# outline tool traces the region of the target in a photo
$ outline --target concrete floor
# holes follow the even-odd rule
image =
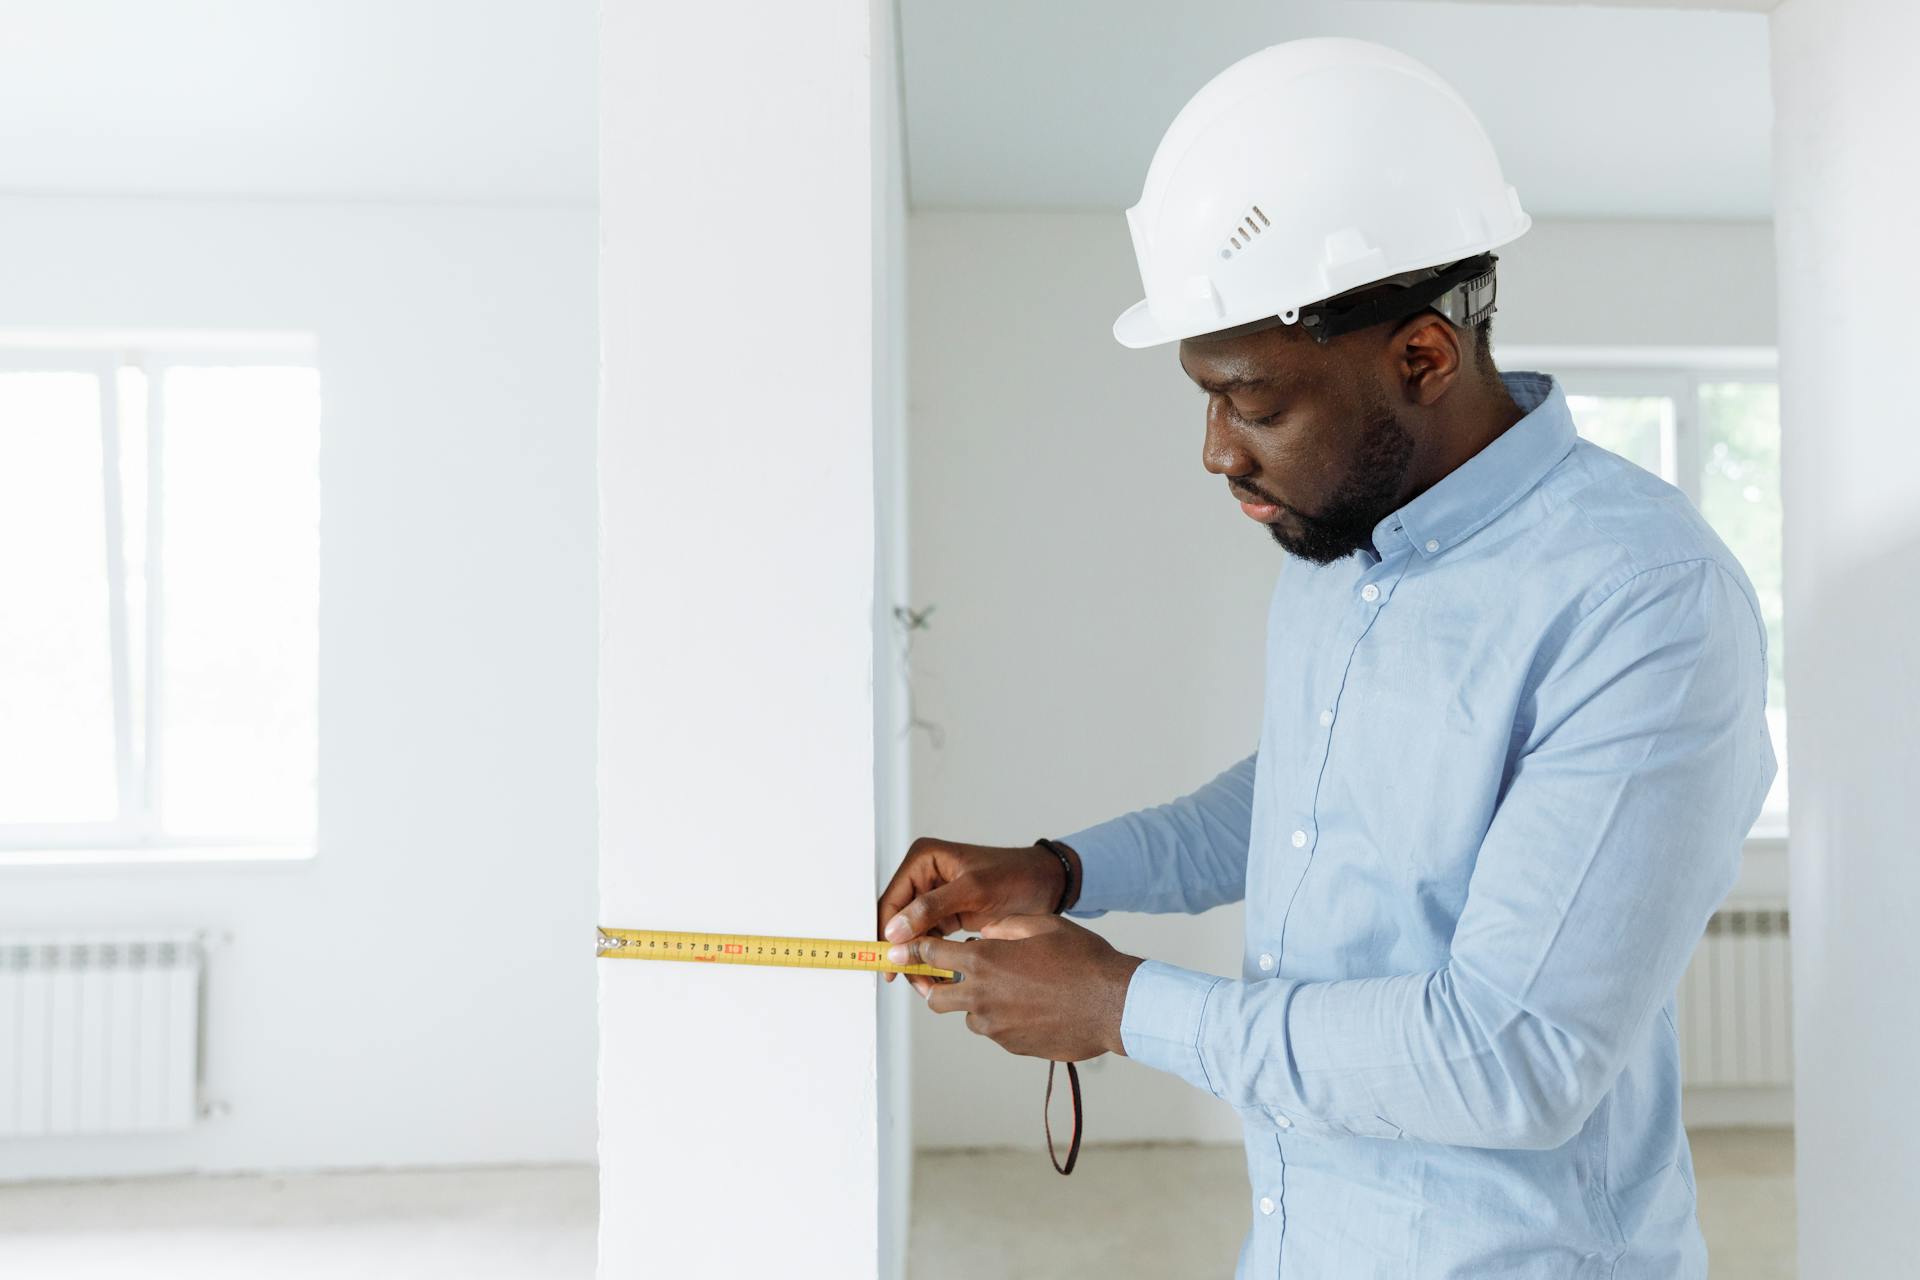
[[[0,1276],[10,1280],[337,1280],[591,1280],[594,1268],[595,1178],[590,1168],[190,1178],[0,1186]],[[916,1168],[910,1280],[1072,1280],[1076,1277],[1128,1280],[1229,1273],[1247,1220],[1243,1153],[1236,1147],[1101,1146],[1085,1148],[1073,1177],[1060,1179],[1038,1151],[923,1152]],[[1716,1275],[1741,1280],[1792,1280],[1794,1243],[1791,1134],[1779,1131],[1729,1130],[1693,1134],[1701,1213]]]
[[[1250,1217],[1243,1150],[1237,1146],[1085,1147],[1071,1177],[1056,1175],[1042,1151],[925,1152],[916,1166],[908,1280],[1060,1280],[1229,1276]],[[1792,1134],[1784,1130],[1704,1130],[1691,1133],[1702,1224],[1714,1276],[1737,1280],[1793,1280],[1795,1242]]]
[[[8,1280],[591,1280],[595,1270],[596,1172],[587,1166],[463,1171],[164,1178],[126,1181],[0,1186],[0,1276]]]

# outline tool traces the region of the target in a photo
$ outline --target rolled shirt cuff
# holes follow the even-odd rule
[[[1225,978],[1150,959],[1137,966],[1130,979],[1123,1010],[1122,1044],[1127,1056],[1144,1064],[1174,1074],[1196,1087],[1220,1096],[1206,1069],[1200,1047],[1205,1015],[1212,992]]]

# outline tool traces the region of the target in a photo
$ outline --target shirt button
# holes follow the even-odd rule
[[[1270,971],[1274,968],[1275,962],[1274,957],[1269,953],[1262,953],[1258,959],[1258,965],[1261,970],[1266,971]]]
[[[1429,539],[1425,544],[1425,549],[1430,553],[1438,551],[1440,545],[1437,540]]]
[[[1361,594],[1363,600],[1370,603],[1376,601],[1380,595],[1379,587],[1376,584],[1370,583],[1363,587]]]
[[[1275,1211],[1276,1205],[1273,1199],[1269,1197],[1262,1197],[1258,1204],[1263,1215],[1270,1215]]]
[[[1303,830],[1296,829],[1292,834],[1291,839],[1291,843],[1296,848],[1303,848],[1307,841],[1307,833]]]
[[[1276,1113],[1274,1118],[1276,1126],[1283,1130],[1291,1127],[1291,1120],[1283,1114]]]
[[[1332,725],[1335,719],[1334,712],[1330,709],[1325,709],[1320,712],[1319,717],[1319,722],[1322,727],[1328,727]]]

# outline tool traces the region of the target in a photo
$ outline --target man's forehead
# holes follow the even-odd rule
[[[1287,368],[1289,344],[1271,339],[1245,341],[1228,331],[1183,341],[1179,346],[1179,363],[1189,378],[1207,390],[1221,393],[1282,383],[1293,380],[1294,373]]]

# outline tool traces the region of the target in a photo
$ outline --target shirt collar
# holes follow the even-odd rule
[[[1424,557],[1435,557],[1477,532],[1531,491],[1575,444],[1575,429],[1562,386],[1550,374],[1506,371],[1499,376],[1525,415],[1485,447],[1380,523],[1375,531],[1374,546],[1383,547],[1391,534],[1402,536]]]

